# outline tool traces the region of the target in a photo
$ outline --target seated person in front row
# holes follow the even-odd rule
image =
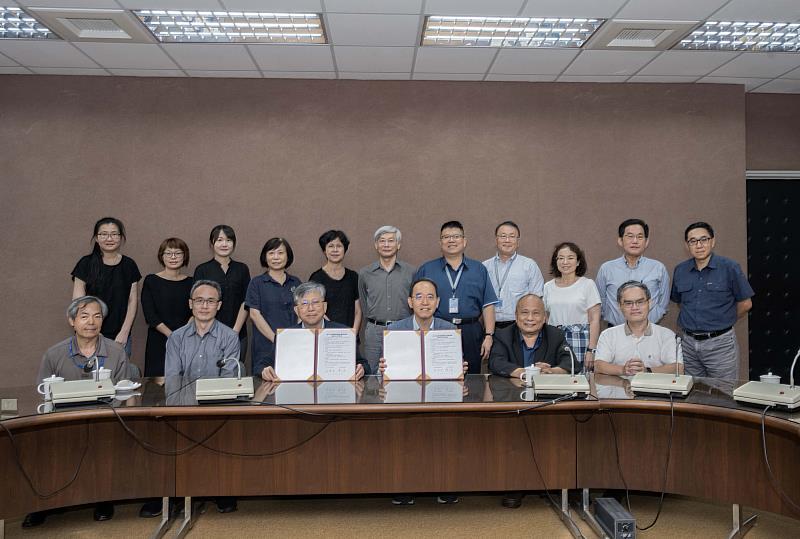
[[[676,339],[673,331],[648,321],[651,304],[650,290],[642,283],[637,281],[628,281],[621,285],[617,292],[617,300],[626,323],[604,330],[599,337],[595,359],[595,373],[622,376],[631,376],[641,372],[676,373]],[[683,363],[678,366],[678,372],[683,373]]]
[[[547,324],[545,307],[542,298],[533,294],[526,294],[517,301],[515,313],[516,320],[514,325],[497,330],[489,358],[489,369],[494,374],[508,377],[519,378],[526,367],[533,366],[540,367],[543,374],[569,373],[571,369],[571,358],[563,332],[558,328]]]
[[[63,377],[67,381],[91,379],[95,376],[95,368],[111,369],[111,379],[115,383],[128,377],[128,358],[122,345],[99,334],[103,321],[108,312],[106,304],[95,296],[83,296],[72,300],[67,309],[67,319],[74,332],[72,336],[48,349],[42,359],[37,381],[53,376]],[[101,521],[113,519],[114,509],[112,502],[102,502],[95,505],[94,520]],[[27,514],[21,527],[30,528],[44,523],[48,513],[44,511]]]
[[[325,319],[327,304],[325,297],[326,291],[324,285],[310,281],[295,288],[293,295],[295,312],[301,321],[288,329],[321,329],[325,328],[342,329],[349,327],[342,324]],[[363,358],[357,357],[356,362],[355,379],[359,380],[366,374],[370,374],[369,365]],[[264,380],[274,382],[279,380],[272,365],[262,369],[261,375]]]

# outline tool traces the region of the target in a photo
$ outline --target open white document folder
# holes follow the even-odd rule
[[[460,330],[411,331],[407,330],[385,330],[383,338],[383,355],[386,362],[385,379],[390,380],[455,380],[463,377],[463,357]]]
[[[356,334],[349,328],[327,328],[320,330],[293,328],[289,329],[279,329],[276,334],[276,349],[275,368],[277,377],[282,381],[329,381],[354,379],[356,366]]]
[[[278,329],[276,333],[276,348],[275,369],[277,377],[282,381],[314,381],[314,376],[316,341],[316,333],[310,329],[294,328],[296,329]]]
[[[356,336],[351,328],[325,328],[319,332],[317,348],[316,379],[322,381],[338,381],[355,379],[356,359]]]

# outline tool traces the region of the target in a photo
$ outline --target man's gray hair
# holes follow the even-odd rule
[[[108,308],[105,302],[95,296],[85,295],[72,300],[67,309],[67,315],[70,320],[75,320],[77,316],[78,311],[85,306],[92,303],[96,303],[100,306],[102,317],[105,318],[108,313]]]
[[[203,279],[201,280],[195,281],[190,291],[190,298],[193,296],[196,289],[202,286],[208,286],[213,288],[217,291],[219,299],[222,300],[222,290],[220,285],[215,281]]]
[[[617,291],[617,302],[620,303],[622,302],[622,296],[625,290],[632,288],[639,288],[643,290],[648,301],[651,299],[651,294],[649,290],[645,284],[640,281],[633,280],[629,280],[620,286]]]
[[[397,227],[389,225],[384,225],[377,229],[374,235],[374,241],[377,242],[382,235],[387,234],[394,234],[397,242],[400,243],[402,236],[401,231]]]
[[[307,294],[314,292],[319,293],[322,299],[325,300],[326,289],[324,285],[313,281],[309,281],[296,287],[293,292],[294,303],[298,305]]]

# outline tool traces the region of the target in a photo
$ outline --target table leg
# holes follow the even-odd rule
[[[162,515],[158,526],[149,539],[159,539],[163,537],[170,528],[174,520],[170,514],[170,508],[169,497],[162,497]]]
[[[732,530],[728,537],[729,539],[740,538],[744,537],[748,533],[755,523],[755,521],[758,517],[757,513],[743,520],[742,519],[742,511],[739,504],[732,504]]]
[[[583,488],[580,504],[577,507],[578,516],[591,527],[592,531],[602,538],[607,537],[605,533],[590,511],[591,502],[590,497],[590,493],[588,488]]]
[[[553,508],[556,512],[564,525],[574,538],[579,539],[585,539],[580,530],[572,519],[569,513],[569,501],[568,499],[569,489],[561,489],[561,502],[560,507],[553,505]],[[550,495],[546,499],[551,500]]]

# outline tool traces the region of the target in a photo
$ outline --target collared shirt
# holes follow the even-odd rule
[[[234,327],[240,309],[245,300],[245,296],[251,279],[248,265],[231,259],[228,268],[228,272],[223,271],[221,264],[214,258],[196,267],[194,275],[195,281],[202,280],[210,280],[218,283],[222,290],[222,305],[215,318],[232,329]],[[241,327],[240,336],[244,338],[247,334],[246,324]]]
[[[681,306],[677,324],[684,330],[699,332],[706,331],[710,332],[725,329],[734,325],[737,319],[737,303],[753,296],[754,292],[738,263],[726,257],[712,254],[707,266],[702,271],[698,271],[694,258],[680,263],[674,270],[671,294],[671,300]]]
[[[111,379],[115,383],[128,377],[128,359],[123,347],[114,341],[100,335],[94,356],[88,357],[82,355],[75,336],[73,335],[48,349],[43,356],[39,371],[37,384],[43,379],[53,375],[62,377],[67,381],[87,379],[93,379],[93,372],[85,372],[84,367],[95,355],[98,359],[101,368],[107,368],[111,370]]]
[[[532,347],[528,347],[525,341],[524,337],[520,332],[520,341],[524,362],[524,366],[527,368],[534,364],[534,355],[537,349],[541,346],[542,340],[542,330],[537,335],[536,341],[534,343]]]
[[[641,337],[635,337],[626,323],[604,330],[600,335],[597,346],[596,359],[617,365],[623,365],[629,360],[635,357],[641,358],[646,368],[652,368],[675,363],[677,355],[679,363],[683,361],[677,353],[677,346],[675,333],[669,329],[650,322]]]
[[[407,301],[411,285],[414,279],[414,267],[407,263],[397,260],[393,268],[388,273],[377,261],[361,269],[359,273],[358,289],[364,317],[382,322],[399,320],[411,314]]]
[[[540,297],[543,295],[543,289],[544,281],[543,276],[536,262],[530,258],[515,253],[508,261],[503,262],[498,255],[484,261],[483,264],[487,270],[492,284],[499,301],[495,306],[495,317],[497,321],[514,321],[516,304],[520,297],[527,294],[534,294]]]
[[[648,315],[649,320],[656,323],[664,317],[668,309],[670,285],[669,275],[665,266],[659,261],[641,256],[634,267],[629,267],[626,260],[624,256],[603,263],[597,273],[596,284],[601,297],[601,317],[613,326],[623,324],[625,320],[617,300],[617,292],[619,287],[626,282],[632,280],[639,281],[645,284],[650,292],[652,300],[652,306]]]
[[[278,329],[291,327],[297,323],[297,316],[294,310],[293,290],[302,283],[297,277],[287,274],[283,285],[277,282],[267,273],[253,277],[248,287],[245,303],[247,307],[257,309],[273,331]],[[274,343],[270,341],[256,328],[253,332],[253,350],[252,355],[253,373],[260,374],[265,367],[274,365]]]
[[[419,325],[414,315],[413,315],[389,324],[386,329],[391,330],[419,330]],[[455,329],[457,327],[450,322],[442,319],[434,317],[431,322],[431,330],[436,329],[440,330]]]
[[[233,361],[228,361],[221,367],[217,366],[217,362],[224,359],[235,358],[238,362],[240,353],[239,336],[232,329],[218,321],[214,320],[210,329],[202,336],[198,334],[194,319],[171,334],[167,341],[165,364],[165,376],[181,376],[189,380],[210,377],[233,377],[237,375],[237,364]]]
[[[476,318],[480,316],[484,307],[497,304],[498,301],[487,270],[483,264],[477,260],[463,257],[461,265],[454,271],[449,266],[443,256],[425,263],[418,270],[415,278],[429,278],[437,284],[440,301],[435,316],[448,320],[455,318]],[[450,297],[458,297],[458,312],[449,312]],[[463,268],[462,275],[454,291],[447,274],[455,282],[458,270]]]

